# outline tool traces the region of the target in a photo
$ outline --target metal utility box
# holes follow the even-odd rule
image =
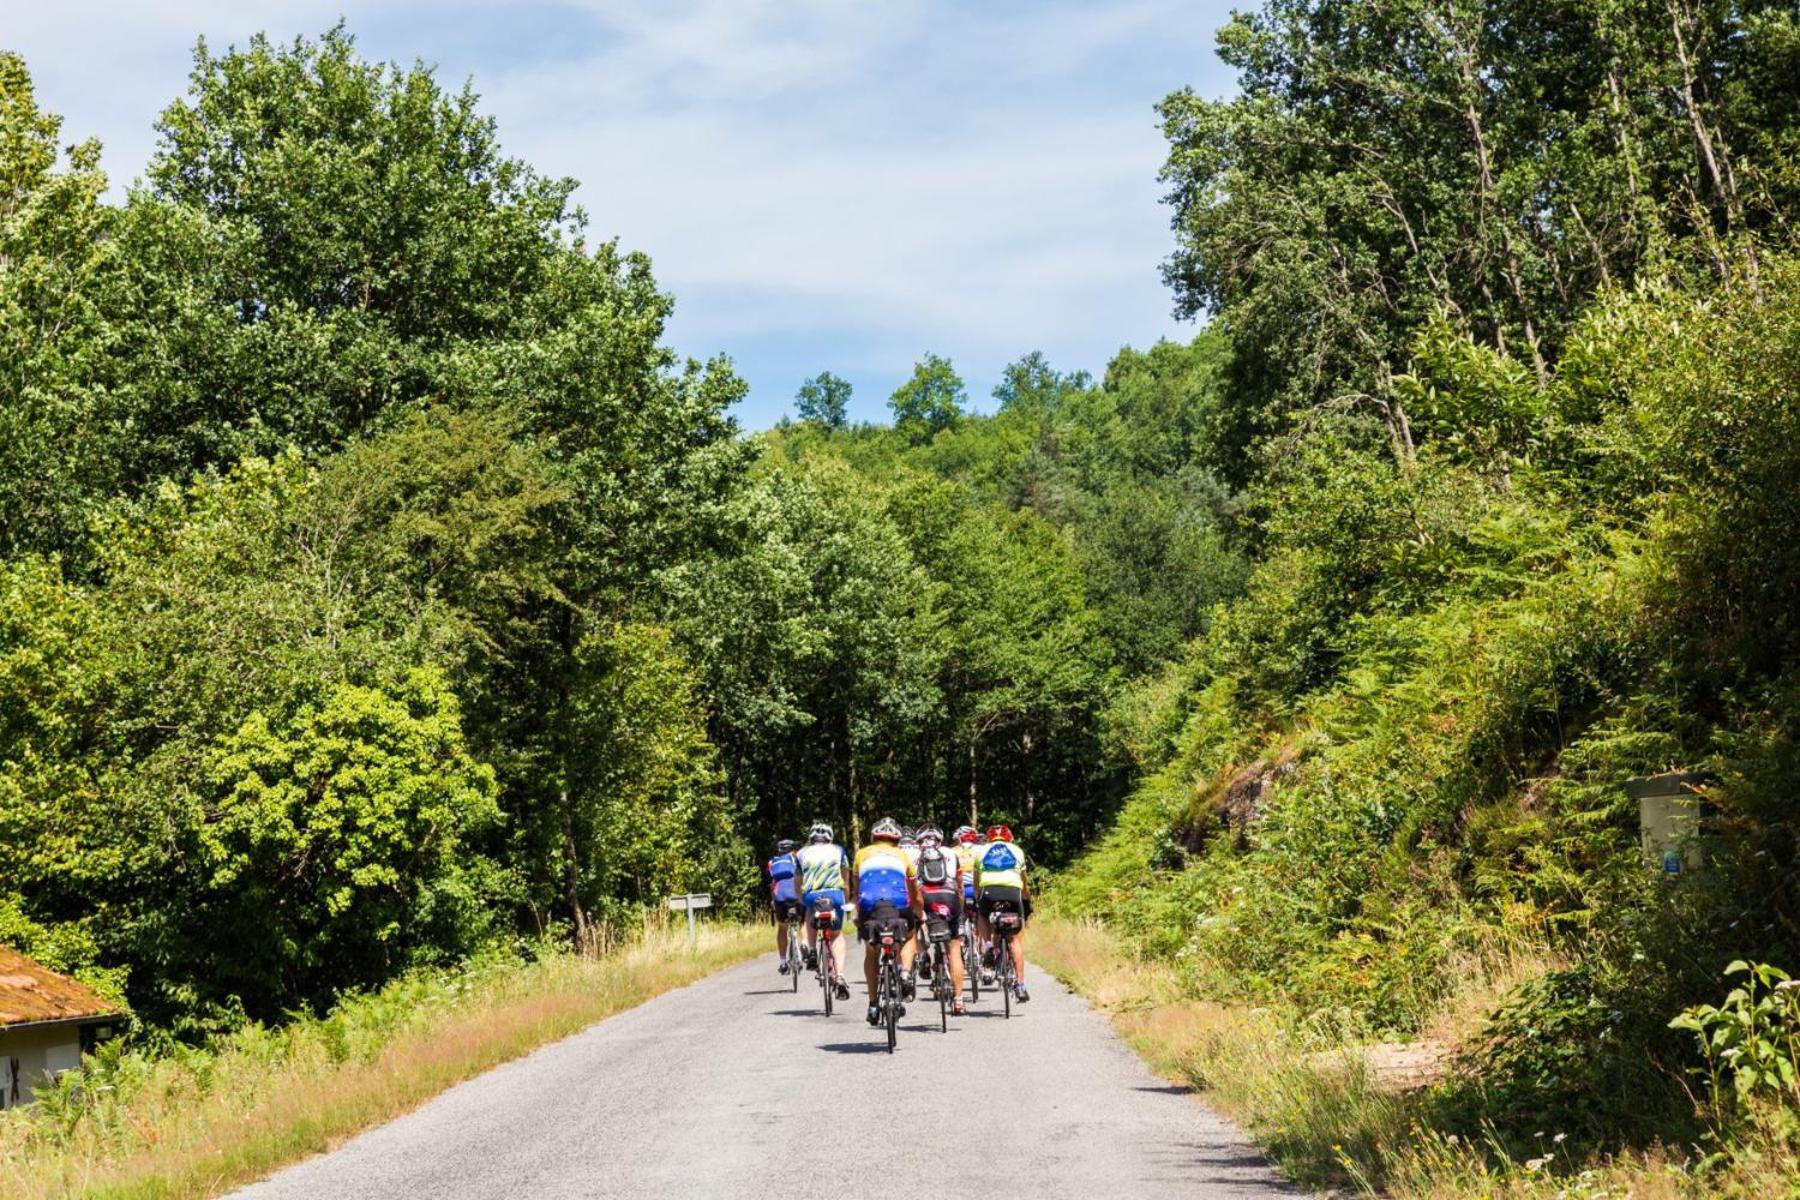
[[[1626,794],[1639,802],[1640,842],[1646,856],[1654,868],[1666,877],[1676,878],[1706,866],[1705,834],[1709,807],[1697,789],[1712,781],[1710,777],[1698,772],[1668,772],[1656,775],[1632,778],[1625,783]]]

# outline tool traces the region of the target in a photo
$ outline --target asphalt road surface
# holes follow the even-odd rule
[[[862,987],[827,1021],[810,974],[796,995],[776,972],[773,952],[640,1006],[454,1088],[411,1113],[235,1194],[243,1200],[561,1200],[577,1198],[842,1196],[848,1200],[953,1198],[1269,1197],[1293,1194],[1238,1131],[1189,1094],[1154,1077],[1085,1003],[1036,970],[1031,1002],[1003,1021],[995,994],[941,1033],[935,1000],[909,1005],[894,1055],[863,1019]]]

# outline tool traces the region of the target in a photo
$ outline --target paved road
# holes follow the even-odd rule
[[[941,1034],[935,1003],[910,1006],[894,1056],[862,1019],[860,1003],[826,1021],[818,1009],[816,984],[790,993],[770,954],[671,993],[457,1087],[410,1114],[235,1194],[242,1200],[570,1200],[574,1198],[847,1196],[862,1199],[970,1194],[986,1198],[1269,1197],[1290,1194],[1241,1134],[1194,1099],[1151,1075],[1094,1011],[1039,971],[1030,1003],[1005,1022],[985,993],[981,1005]],[[980,1163],[979,1179],[955,1191],[923,1187],[914,1147],[921,1132],[945,1136],[960,1131],[959,1096],[986,1116],[976,1133],[1000,1149]],[[891,1165],[876,1173],[874,1146],[882,1146]],[[989,1093],[1013,1098],[1000,1106],[982,1103]]]

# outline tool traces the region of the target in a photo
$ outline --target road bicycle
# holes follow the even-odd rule
[[[813,922],[816,934],[817,973],[823,993],[824,1014],[829,1018],[832,1014],[837,983],[835,956],[832,943],[839,934],[836,909],[829,899],[821,899],[813,911]]]
[[[980,941],[972,916],[965,920],[961,950],[963,957],[965,974],[971,1003],[978,1002],[980,994],[981,955]],[[970,900],[969,907],[974,904]]]
[[[942,1031],[947,1032],[950,1007],[955,997],[948,965],[948,949],[949,931],[947,923],[936,920],[928,921],[929,969],[932,992],[940,1006],[940,1025]]]
[[[996,982],[1003,997],[1004,1018],[1009,1019],[1017,977],[1012,950],[1012,940],[1022,928],[1022,915],[1011,908],[996,907],[990,914],[989,919],[997,961],[996,966]]]
[[[896,915],[885,919],[878,913],[874,919],[877,923],[878,962],[876,1003],[878,1012],[878,1024],[885,1028],[888,1052],[892,1054],[896,1048],[898,1021],[904,1010],[899,949],[905,938],[895,935],[895,925],[901,924]]]
[[[803,924],[799,916],[799,908],[796,904],[789,911],[787,922],[787,949],[786,958],[793,991],[797,993],[803,968],[803,958],[801,948],[801,932]]]

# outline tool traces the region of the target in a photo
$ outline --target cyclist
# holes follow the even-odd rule
[[[981,930],[985,939],[991,939],[991,914],[998,909],[1005,908],[1018,912],[1021,919],[1021,930],[1011,938],[1011,955],[1015,970],[1014,996],[1022,1004],[1030,999],[1025,984],[1025,958],[1022,945],[1024,926],[1032,913],[1032,904],[1025,876],[1026,860],[1023,850],[1013,841],[1012,831],[1005,825],[994,825],[987,830],[987,845],[981,850],[977,860],[977,888]]]
[[[817,969],[817,930],[814,912],[820,899],[827,898],[835,910],[838,929],[842,927],[849,859],[843,847],[835,843],[832,827],[822,822],[813,824],[808,832],[808,845],[799,851],[796,857],[801,879],[800,888],[805,919],[806,959],[809,968]],[[835,991],[837,1000],[848,1000],[851,994],[848,985],[844,980],[847,952],[844,939],[836,936],[831,943],[837,982]]]
[[[920,858],[920,849],[915,828],[911,826],[902,826],[899,844],[900,848],[907,857],[916,873]],[[915,963],[922,945],[917,927],[909,939]]]
[[[956,852],[943,846],[941,829],[929,824],[919,829],[920,857],[917,868],[924,920],[934,920],[939,906],[944,907],[948,933],[945,954],[955,996],[951,1010],[953,1015],[963,1016],[966,1012],[962,994],[965,983],[961,946],[964,912],[961,863]]]
[[[876,1000],[878,989],[879,952],[874,938],[878,931],[887,930],[905,934],[901,949],[902,1000],[912,1000],[913,990],[910,975],[914,949],[911,936],[921,909],[915,868],[900,847],[901,828],[892,818],[883,817],[870,830],[871,843],[858,850],[851,880],[852,897],[857,907],[858,938],[865,943],[864,973],[869,999],[867,1018],[871,1026],[880,1024],[881,1017]]]
[[[976,863],[979,852],[977,842],[981,835],[973,826],[963,825],[956,830],[954,835],[955,845],[953,849],[957,859],[962,884],[965,936],[980,941],[980,934],[977,928]],[[986,945],[977,945],[985,962]]]
[[[789,921],[799,910],[798,877],[799,870],[795,855],[796,843],[790,839],[782,839],[777,842],[774,855],[765,865],[765,872],[770,884],[773,913],[776,926],[776,944],[780,961],[779,972],[784,975],[789,973],[788,951]]]

